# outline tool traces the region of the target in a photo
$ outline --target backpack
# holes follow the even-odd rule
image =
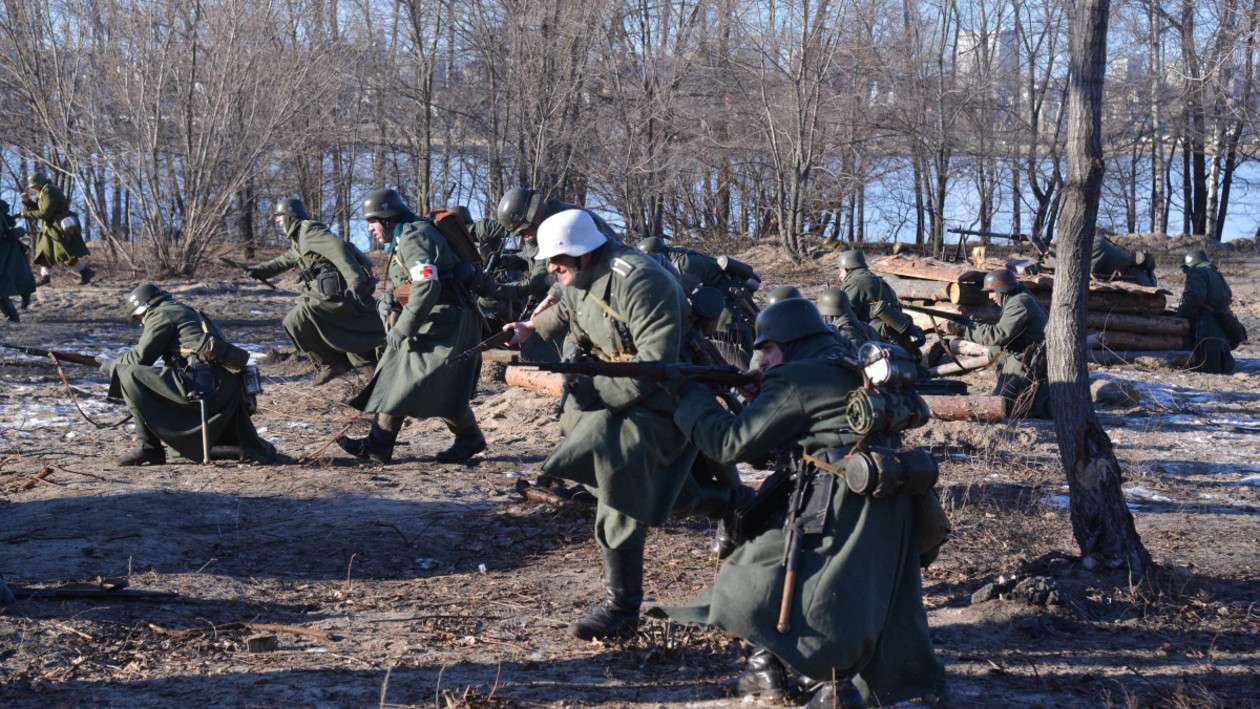
[[[476,242],[458,211],[451,209],[437,209],[429,213],[427,217],[438,230],[443,235],[462,261],[478,264],[483,264],[481,255]]]

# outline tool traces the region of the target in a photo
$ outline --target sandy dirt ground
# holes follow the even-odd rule
[[[720,633],[648,621],[635,637],[606,644],[572,642],[564,626],[598,598],[602,588],[589,508],[526,503],[513,490],[518,478],[531,478],[559,435],[552,400],[504,387],[487,367],[474,406],[491,445],[472,465],[438,465],[429,458],[450,443],[438,422],[410,422],[390,467],[358,465],[329,443],[344,427],[361,436],[368,423],[343,403],[367,381],[365,369],[320,389],[310,386],[310,365],[300,358],[262,358],[265,389],[255,421],[263,435],[300,462],[281,466],[173,464],[129,470],[112,464],[133,442],[123,406],[105,401],[106,381],[96,370],[66,365],[84,421],[48,361],[0,350],[0,571],[11,585],[37,589],[109,579],[137,590],[179,594],[158,600],[25,600],[0,609],[0,701],[6,706],[722,706],[739,702],[727,697],[745,650]],[[1078,561],[1050,423],[987,425],[933,422],[910,436],[943,460],[941,488],[956,534],[923,580],[934,640],[948,671],[949,706],[1249,706],[1260,702],[1260,347],[1252,343],[1238,352],[1239,373],[1220,377],[1138,366],[1096,370],[1093,376],[1129,382],[1137,399],[1099,410],[1125,468],[1125,492],[1144,541],[1159,567],[1148,583],[1134,586],[1120,571],[1086,571]],[[125,352],[140,332],[121,317],[119,300],[141,277],[104,268],[100,283],[80,288],[67,273],[39,293],[20,326],[0,323],[2,341],[99,355]],[[260,355],[291,349],[279,325],[294,296],[220,274],[162,284],[183,300],[207,311],[231,337]],[[645,586],[650,600],[686,600],[715,577],[710,521],[682,518],[652,533]],[[824,265],[795,266],[764,245],[742,255],[762,270],[767,288],[791,281],[813,293],[835,275]],[[1224,257],[1241,318],[1260,333],[1260,255]],[[991,373],[969,374],[973,391],[988,391]],[[1161,283],[1180,293],[1180,273],[1167,271]]]

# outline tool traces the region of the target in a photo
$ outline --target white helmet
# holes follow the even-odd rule
[[[534,256],[535,260],[545,260],[561,254],[576,257],[589,253],[606,243],[607,237],[599,230],[590,214],[581,209],[569,209],[553,215],[542,222],[537,231],[538,253]]]

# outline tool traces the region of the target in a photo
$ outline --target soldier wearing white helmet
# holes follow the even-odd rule
[[[632,378],[574,377],[568,383],[569,392],[560,421],[564,437],[542,466],[544,474],[585,484],[598,499],[594,536],[602,552],[606,597],[602,604],[569,627],[580,640],[615,635],[636,628],[642,596],[643,553],[649,528],[667,520],[691,468],[695,453],[671,419],[676,402],[664,385]],[[557,305],[534,315],[529,321],[509,324],[517,344],[536,331],[546,338],[570,332],[583,355],[606,361],[678,362],[685,328],[683,293],[676,279],[651,257],[607,237],[585,210],[566,210],[544,220],[538,230],[538,254],[562,287]]]

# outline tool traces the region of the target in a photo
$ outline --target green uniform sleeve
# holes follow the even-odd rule
[[[60,216],[68,211],[68,203],[61,191],[52,185],[42,188],[38,196],[36,206],[19,213],[20,217],[46,221],[50,221]]]
[[[259,276],[263,278],[269,278],[294,268],[298,262],[297,252],[295,248],[291,248],[280,255],[274,258],[264,262],[254,267]]]
[[[395,326],[404,334],[410,336],[415,334],[438,302],[442,288],[436,261],[436,254],[430,254],[429,249],[422,238],[401,239],[398,245],[398,257],[410,275],[411,285],[407,304],[403,307]]]
[[[739,415],[732,414],[720,405],[711,391],[695,385],[687,388],[674,415],[675,422],[704,455],[722,464],[763,458],[778,447],[795,441],[809,424],[809,418],[801,405],[802,397],[785,377],[780,375],[772,368],[766,372],[760,392]]]
[[[562,335],[568,332],[571,315],[571,305],[563,296],[559,301],[533,318],[536,333],[543,339],[551,339]]]
[[[634,362],[678,362],[683,332],[681,306],[676,296],[677,287],[666,273],[658,269],[636,269],[625,287],[627,291],[618,303],[635,349]],[[621,409],[657,390],[658,383],[630,378],[594,377],[594,385],[605,404],[614,411]]]
[[[360,264],[349,251],[343,241],[322,225],[308,222],[303,228],[299,243],[299,247],[304,254],[314,254],[330,262],[341,274],[349,288],[358,291],[367,281],[367,275]]]
[[[1197,317],[1206,302],[1209,290],[1208,278],[1206,273],[1201,273],[1202,269],[1192,268],[1186,275],[1186,279],[1181,301],[1176,312],[1179,317],[1193,320]]]
[[[117,363],[131,365],[153,365],[162,355],[168,351],[177,332],[177,328],[170,322],[157,313],[153,313],[146,318],[145,326],[140,340],[134,348],[120,356]]]
[[[964,337],[969,340],[978,344],[988,346],[1004,347],[1015,340],[1024,333],[1028,325],[1029,314],[1025,306],[1016,299],[1011,299],[1003,306],[999,321],[993,324],[987,323],[978,323],[970,325],[966,330]]]

